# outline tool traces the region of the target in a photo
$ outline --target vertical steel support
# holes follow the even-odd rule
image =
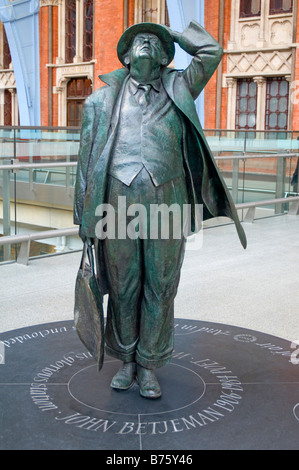
[[[239,174],[239,159],[233,159],[233,163],[232,182],[232,196],[234,203],[238,203],[238,194]]]
[[[281,198],[285,196],[285,185],[286,163],[286,158],[281,158],[277,157],[277,165],[276,186],[276,191],[275,198]],[[283,212],[284,210],[284,204],[279,203],[275,205],[275,214],[279,214]]]
[[[7,236],[11,235],[11,228],[10,205],[10,170],[2,170],[3,176],[3,236]],[[7,261],[11,259],[11,245],[3,245],[3,261]],[[9,160],[3,160],[3,164],[9,164],[12,162]]]

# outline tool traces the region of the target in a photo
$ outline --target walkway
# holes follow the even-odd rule
[[[298,285],[299,263],[299,217],[282,216],[257,220],[252,224],[243,224],[248,240],[248,248],[244,251],[239,242],[233,224],[205,229],[203,233],[203,247],[197,251],[187,251],[182,271],[181,280],[175,306],[175,317],[200,320],[238,326],[266,333],[292,341],[299,340],[299,290]],[[0,304],[0,332],[28,326],[60,320],[69,320],[73,318],[74,291],[75,279],[80,260],[80,252],[52,257],[31,260],[28,266],[13,264],[0,266],[1,299]]]

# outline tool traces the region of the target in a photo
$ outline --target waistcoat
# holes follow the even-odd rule
[[[151,87],[148,105],[139,105],[139,95],[145,92],[137,88],[136,82],[130,79],[125,86],[121,104],[117,131],[111,156],[109,174],[129,186],[144,166],[148,172],[155,186],[159,186],[177,177],[184,175],[183,164],[183,150],[182,146],[183,124],[174,104],[167,94],[161,82],[158,87]]]

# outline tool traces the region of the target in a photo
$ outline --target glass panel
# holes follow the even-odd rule
[[[247,120],[246,115],[240,115],[239,120],[239,124],[240,128],[245,128],[247,124]]]
[[[273,129],[275,129],[277,125],[277,115],[273,113],[274,114],[270,114],[269,119],[269,127]]]
[[[257,91],[256,84],[255,82],[251,82],[249,85],[249,96],[252,97],[256,97],[256,93]]]
[[[240,112],[245,112],[247,109],[247,100],[246,98],[242,98],[240,101],[240,103],[239,108]]]
[[[0,224],[0,235],[34,233],[57,228],[59,222],[61,228],[73,227],[73,193],[76,174],[76,166],[80,136],[80,130],[60,128],[54,130],[45,128],[15,129],[0,127],[0,197],[9,210],[11,219],[7,217]],[[299,132],[271,131],[215,131],[204,131],[210,147],[215,156],[217,165],[236,203],[265,200],[284,196],[297,190],[295,177],[298,160],[297,156],[280,157],[277,155],[289,152],[298,152],[299,144]],[[77,237],[70,236],[65,239],[55,237],[33,243],[31,249],[31,256],[38,256],[42,254],[67,252],[83,248],[82,244]],[[272,215],[287,209],[287,202],[279,207],[265,206],[256,210],[256,218]],[[35,168],[18,169],[13,174],[11,169],[1,170],[4,164],[10,164],[11,158],[23,164],[34,164]],[[0,249],[0,261],[13,259],[20,248],[8,247]],[[73,116],[79,120],[83,102],[80,99]],[[47,167],[38,167],[45,163]],[[248,118],[249,122],[251,118],[250,112]]]
[[[293,0],[270,0],[270,8],[269,12],[270,14],[274,14],[289,13],[293,11]]]
[[[280,96],[284,96],[288,95],[289,87],[289,83],[285,80],[284,80],[280,82],[280,88],[279,90]]]
[[[76,163],[78,154],[80,134],[79,130],[71,130],[63,128],[54,129],[40,128],[14,128],[0,127],[0,197],[4,202],[6,210],[3,218],[0,222],[0,234],[11,235],[32,234],[58,228],[69,228],[73,226],[73,198],[76,173]],[[30,251],[30,256],[74,250],[80,248],[78,236],[68,236],[63,239],[59,237],[33,242]],[[0,261],[13,259],[20,250],[8,245],[3,246],[0,250]],[[29,164],[34,166],[34,168],[23,167],[12,172],[11,169],[3,170],[3,165],[11,165],[11,160],[23,165]]]
[[[254,98],[250,98],[248,101],[248,110],[251,111],[251,112],[256,110],[256,99]]]
[[[253,15],[258,15],[260,12],[260,2],[261,4],[260,0],[252,0],[251,11]]]
[[[208,142],[215,156],[217,165],[226,183],[235,203],[260,201],[296,195],[296,178],[297,156],[284,156],[289,151],[297,152],[299,145],[298,137],[299,133],[277,131],[273,132],[257,131],[253,132],[245,131],[241,132],[223,131],[210,131],[209,136],[205,130]],[[286,203],[261,206],[256,209],[255,218],[266,217],[282,213],[288,210],[287,198]],[[247,209],[239,215],[245,217]],[[247,138],[253,133],[254,138]]]
[[[240,0],[240,18],[244,18],[252,16],[260,16],[261,10],[261,1],[259,0]]]
[[[255,114],[250,113],[248,116],[248,127],[251,128],[255,128],[256,122],[256,118]]]
[[[240,96],[243,97],[247,96],[248,90],[248,85],[247,81],[240,81]],[[249,84],[252,85],[252,84],[253,83]],[[252,90],[252,88],[250,89]],[[250,92],[252,93],[252,91]],[[252,94],[250,95],[252,96]]]
[[[277,110],[278,106],[278,102],[277,98],[271,98],[270,101],[270,110],[271,112],[275,112]]]
[[[273,96],[277,95],[278,91],[278,81],[273,81],[272,83],[271,81],[270,88],[270,94]]]
[[[282,129],[285,128],[286,128],[287,124],[287,116],[284,114],[279,114],[278,117],[278,127]]]
[[[285,112],[286,111],[288,106],[288,102],[287,98],[281,98],[279,101],[279,111]]]

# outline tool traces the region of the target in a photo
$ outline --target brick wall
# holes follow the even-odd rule
[[[94,55],[97,61],[95,68],[95,80],[94,87],[95,89],[102,85],[102,82],[98,79],[98,75],[101,74],[108,73],[123,66],[118,59],[116,51],[117,44],[120,37],[123,32],[124,18],[123,2],[118,0],[101,0],[101,2],[97,1],[95,3],[95,34]]]

